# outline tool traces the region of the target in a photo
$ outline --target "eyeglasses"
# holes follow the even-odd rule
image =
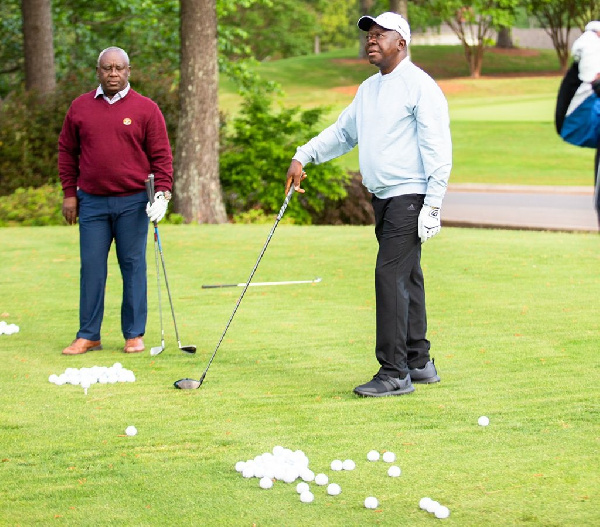
[[[378,42],[382,39],[387,35],[391,33],[396,33],[395,31],[391,30],[388,31],[380,32],[367,33],[365,37],[366,42],[368,42],[374,39]]]

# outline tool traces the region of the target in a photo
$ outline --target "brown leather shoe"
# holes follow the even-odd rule
[[[62,350],[62,354],[67,355],[74,355],[83,354],[89,351],[98,350],[102,349],[101,341],[94,341],[82,338],[76,338],[71,344],[71,345]]]
[[[136,353],[144,351],[145,348],[143,340],[140,336],[135,338],[127,339],[123,351],[126,353]]]

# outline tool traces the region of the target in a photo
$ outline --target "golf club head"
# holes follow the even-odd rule
[[[151,347],[150,354],[152,356],[156,356],[163,352],[164,351],[164,347],[162,346]]]
[[[193,389],[197,389],[202,385],[202,380],[197,380],[189,378],[184,378],[174,382],[174,387],[178,389],[189,390]]]
[[[196,352],[196,347],[195,345],[181,346],[179,343],[179,347],[182,352],[189,354],[195,354]]]

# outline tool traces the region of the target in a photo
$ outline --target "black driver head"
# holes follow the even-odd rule
[[[189,378],[184,378],[174,382],[174,387],[178,389],[189,390],[193,389],[197,389],[202,385],[203,380],[197,380]]]

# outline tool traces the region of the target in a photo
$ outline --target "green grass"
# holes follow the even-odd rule
[[[441,85],[449,101],[454,151],[454,165],[450,182],[459,183],[588,186],[593,184],[594,151],[568,145],[559,138],[553,127],[555,99],[561,79],[555,53],[551,50],[529,50],[524,56],[487,51],[481,79],[469,78],[461,46],[413,46],[412,60],[431,74]],[[354,95],[353,88],[377,70],[367,62],[354,60],[357,54],[355,48],[321,54],[262,63],[258,70],[264,78],[279,82],[286,94],[278,103],[288,106],[312,107],[317,105],[329,108],[322,123],[323,127],[332,123]],[[221,107],[233,116],[239,107],[239,97],[231,92],[231,86],[224,84],[221,91]],[[339,159],[347,170],[358,171],[358,148]]]
[[[201,290],[201,285],[245,281],[269,232],[267,225],[163,226],[161,232],[182,342],[199,346],[195,358],[177,350],[163,287],[167,349],[161,356],[123,355],[119,323],[120,278],[115,259],[111,254],[102,350],[77,357],[60,356],[76,332],[78,295],[78,233],[74,227],[0,229],[2,301],[1,318],[22,328],[15,336],[0,335],[0,434],[1,454],[0,525],[175,525],[288,526],[429,525],[435,519],[417,508],[420,497],[428,495],[451,508],[447,525],[592,525],[598,522],[598,421],[600,414],[597,299],[600,295],[598,235],[446,228],[424,247],[423,264],[427,282],[430,340],[442,383],[417,387],[414,395],[376,400],[356,398],[351,389],[375,373],[373,272],[376,244],[371,227],[300,227],[280,225],[255,276],[256,282],[323,278],[321,284],[249,288],[201,389],[188,392],[174,390],[171,383],[180,377],[201,375],[242,289]],[[313,504],[301,504],[293,486],[278,482],[267,492],[234,471],[234,463],[260,454],[278,445],[306,451],[312,469],[330,474],[343,488],[338,498],[313,485],[316,497]],[[136,383],[92,386],[86,397],[80,387],[51,385],[47,377],[68,368],[118,363],[135,371]],[[146,346],[160,344],[152,248],[149,244],[149,318]],[[399,479],[387,478],[383,462],[367,464],[366,453],[372,449],[394,451],[403,472]],[[355,459],[357,470],[333,475],[327,467],[332,459]],[[366,495],[376,495],[381,504],[375,512],[361,507]],[[133,423],[140,431],[136,437],[124,437],[124,429]],[[491,418],[487,429],[476,425],[480,414]]]

